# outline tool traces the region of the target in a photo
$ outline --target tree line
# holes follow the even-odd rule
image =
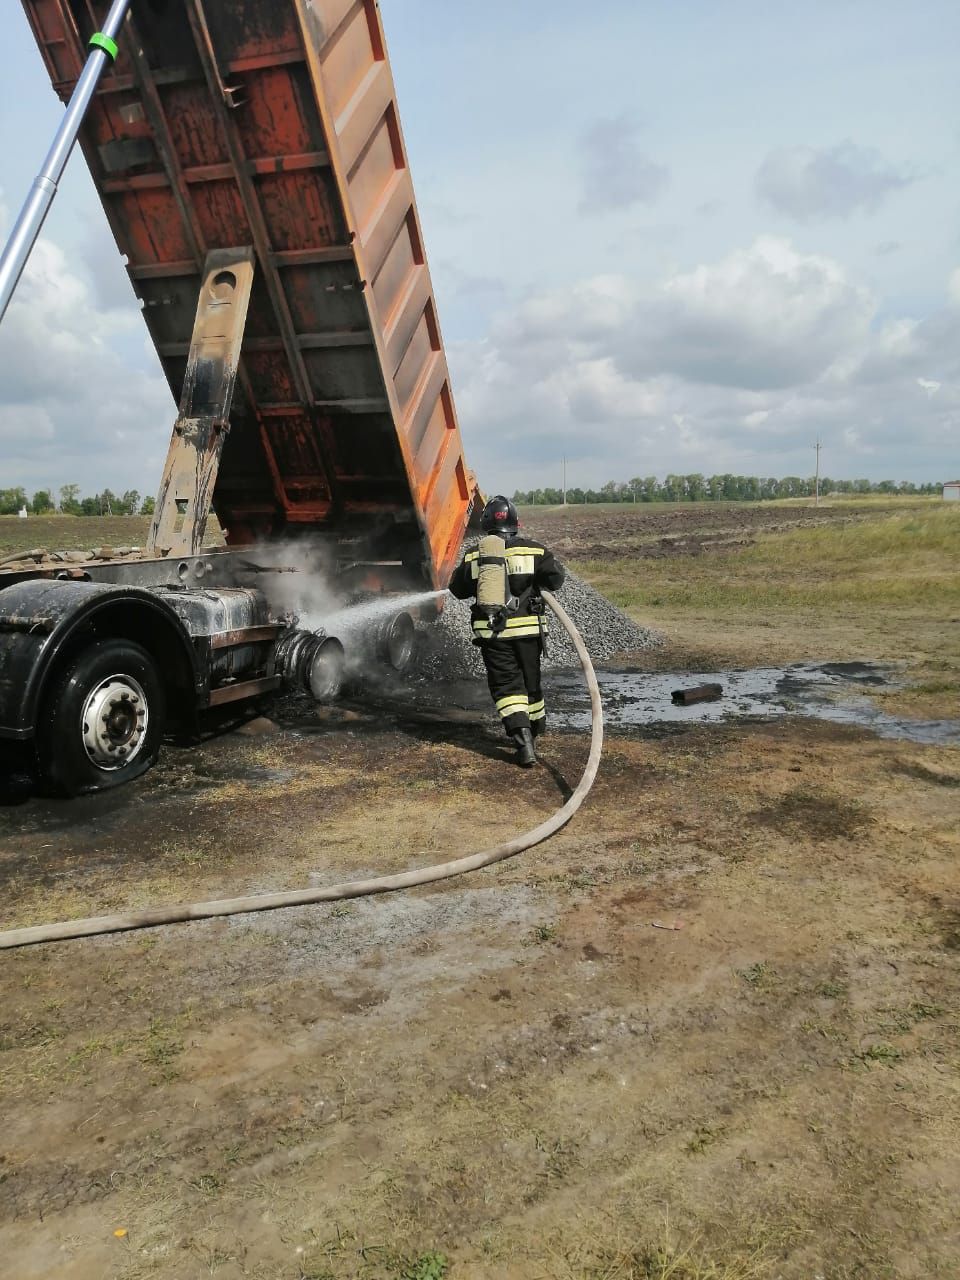
[[[23,487],[0,489],[0,515],[15,515],[25,509],[29,514],[38,515],[57,513],[75,516],[137,515],[153,515],[156,503],[152,496],[142,497],[135,488],[118,495],[108,488],[92,496],[81,496],[80,485],[68,484],[60,487],[56,498],[51,489],[40,489],[29,498]]]
[[[816,478],[787,477],[783,478],[751,477],[728,474],[709,476],[695,473],[690,475],[668,474],[662,482],[655,476],[637,477],[625,482],[609,481],[599,489],[566,488],[566,503],[608,503],[708,501],[761,501],[781,498],[815,496]],[[837,480],[821,476],[819,483],[820,495],[841,495],[892,494],[915,495],[938,494],[942,487],[939,483],[916,484],[906,481]],[[564,500],[563,490],[558,487],[514,492],[513,501],[520,505],[560,505]]]

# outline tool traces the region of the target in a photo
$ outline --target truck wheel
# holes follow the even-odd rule
[[[120,640],[111,640],[94,643],[75,657],[55,682],[48,695],[40,729],[40,754],[44,772],[61,792],[72,795],[119,786],[144,773],[156,761],[163,733],[165,714],[165,694],[152,657],[136,643]]]
[[[396,672],[403,674],[409,669],[415,657],[417,639],[415,626],[410,614],[402,612],[389,619],[384,625],[379,636],[378,649],[380,658]]]
[[[336,638],[331,637],[324,640],[317,649],[311,661],[308,677],[309,688],[315,700],[319,703],[333,702],[340,693],[344,679],[345,657],[343,646]]]

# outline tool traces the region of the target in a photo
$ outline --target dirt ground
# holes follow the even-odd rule
[[[836,527],[875,519],[879,511],[897,510],[903,500],[847,501],[832,499],[816,506],[811,502],[635,504],[593,505],[525,509],[526,525],[562,556],[575,556],[578,560],[639,558],[648,559],[692,555],[750,545],[758,535],[828,526]],[[914,500],[921,507],[926,499]]]
[[[554,840],[498,868],[416,892],[2,953],[0,1021],[0,1254],[17,1280],[151,1277],[473,1279],[866,1280],[960,1275],[960,748],[882,741],[865,732],[789,717],[609,736],[596,788],[579,816]],[[281,710],[279,731],[217,735],[195,749],[169,747],[156,771],[123,791],[63,804],[37,797],[0,811],[4,927],[144,905],[331,882],[446,859],[532,826],[558,805],[583,768],[586,737],[564,732],[546,739],[543,767],[523,775],[511,764],[489,715],[463,700],[439,714],[386,697],[303,714]],[[697,625],[675,617],[663,649],[639,658],[660,668],[702,669]],[[883,657],[882,631],[821,632],[818,658]],[[758,640],[733,622],[713,648],[752,661]],[[932,618],[916,652],[932,653],[949,620]]]

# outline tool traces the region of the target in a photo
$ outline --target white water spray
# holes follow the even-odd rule
[[[364,629],[384,618],[419,607],[446,594],[441,590],[401,595],[386,595],[334,610],[323,615],[307,615],[301,618],[301,627],[315,631],[324,630],[327,634],[342,638]]]

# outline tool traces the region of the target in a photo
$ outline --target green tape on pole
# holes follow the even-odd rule
[[[114,40],[102,33],[98,32],[93,35],[89,41],[89,47],[99,48],[107,54],[112,61],[116,61],[118,53],[118,46]]]

